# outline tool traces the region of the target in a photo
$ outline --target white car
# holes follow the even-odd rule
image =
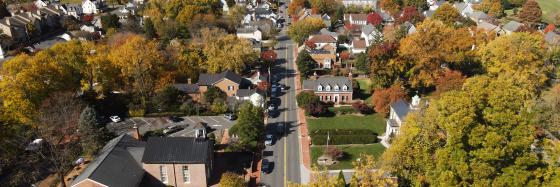
[[[267,134],[265,138],[265,144],[266,146],[270,146],[272,145],[273,137],[271,134]]]
[[[120,122],[121,120],[122,119],[118,116],[110,116],[111,121],[115,122],[116,123]]]

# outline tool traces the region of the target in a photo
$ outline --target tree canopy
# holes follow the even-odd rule
[[[236,122],[232,127],[229,132],[230,135],[236,135],[238,138],[236,145],[242,149],[249,150],[254,150],[257,146],[258,140],[262,139],[264,135],[264,114],[262,108],[254,106],[248,102],[244,102],[239,109],[239,116]]]
[[[323,21],[319,18],[306,18],[308,19],[300,20],[298,21],[289,26],[287,34],[291,37],[290,38],[299,44],[301,44],[312,34],[320,30],[321,29],[326,27]]]

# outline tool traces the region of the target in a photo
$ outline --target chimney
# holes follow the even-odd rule
[[[188,78],[187,82],[188,84],[192,84],[192,79],[190,78]]]
[[[349,71],[348,77],[351,81],[353,78],[353,74],[350,72]]]
[[[141,137],[138,126],[135,124],[134,123],[133,130],[133,138],[138,139],[136,140],[141,140]]]

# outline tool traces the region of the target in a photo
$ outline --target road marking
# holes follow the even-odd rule
[[[148,122],[142,118],[139,118],[140,120],[144,122],[149,126],[152,124]]]
[[[210,119],[216,122],[217,123],[218,123],[220,122],[212,117],[207,117]]]
[[[213,125],[211,126],[217,127],[221,127],[223,125]]]
[[[191,117],[185,117],[185,119],[186,119],[192,122],[193,123],[197,123],[191,119],[189,118]]]
[[[201,121],[205,123],[209,123],[208,122],[204,120],[204,119],[199,116],[197,116],[200,120]]]

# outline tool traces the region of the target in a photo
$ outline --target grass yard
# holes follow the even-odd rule
[[[386,122],[384,118],[381,114],[374,114],[370,115],[361,116],[351,115],[346,115],[330,117],[323,117],[315,119],[308,118],[308,127],[309,131],[312,131],[320,129],[369,129],[375,132],[379,135],[383,134],[385,132]]]
[[[358,98],[364,100],[365,103],[369,105],[370,103],[371,105],[372,87],[372,81],[369,79],[356,79],[357,82],[360,88],[360,93],[357,94]]]
[[[557,15],[560,15],[560,0],[537,0],[537,1],[539,4],[543,13],[543,20],[546,22],[551,23],[555,23],[555,18],[553,18]]]
[[[352,163],[354,161],[362,154],[366,154],[373,155],[377,160],[386,148],[379,143],[374,144],[364,145],[342,145],[336,146],[344,152],[343,158],[339,159],[339,163],[335,165],[330,166],[327,168],[333,170],[340,169],[349,169],[353,168]],[[311,146],[311,157],[313,164],[317,164],[317,158],[321,156],[325,147],[326,146]]]
[[[82,0],[60,0],[60,3],[63,4],[81,4],[82,2]]]

